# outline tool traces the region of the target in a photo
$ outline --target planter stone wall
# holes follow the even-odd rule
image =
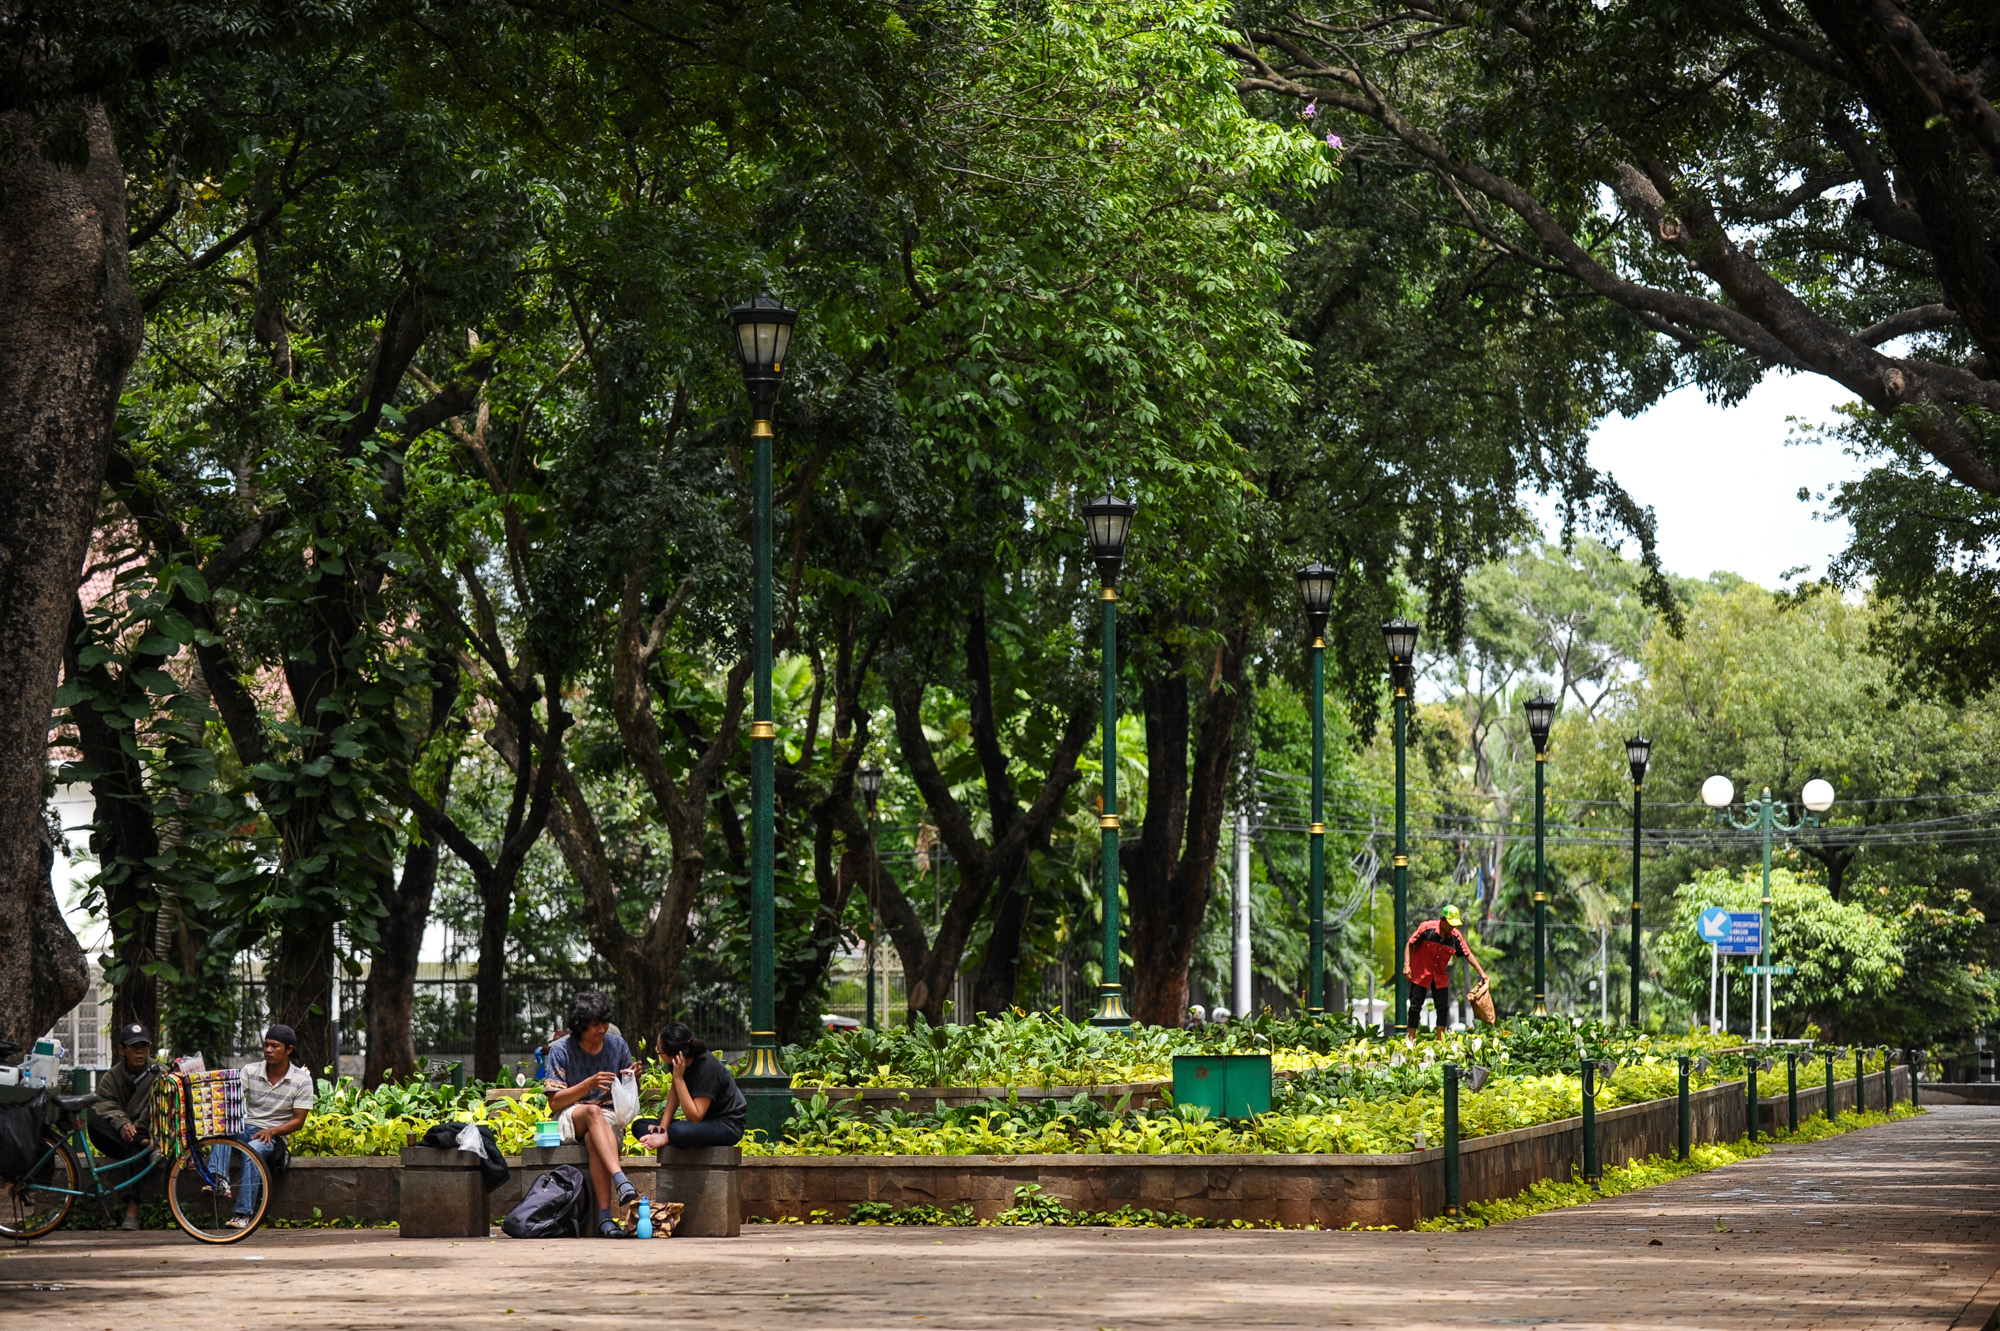
[[[1032,1183],[1074,1209],[1113,1210],[1125,1205],[1210,1218],[1343,1228],[1351,1224],[1408,1226],[1444,1208],[1444,1151],[1431,1150],[1379,1155],[1086,1156],[1082,1155],[767,1157],[744,1160],[743,1205],[748,1216],[809,1218],[815,1210],[843,1219],[857,1201],[948,1208],[968,1201],[982,1219],[1013,1206],[1016,1187]],[[1545,1178],[1569,1178],[1581,1159],[1581,1119],[1571,1119],[1467,1140],[1461,1144],[1461,1187],[1466,1202],[1506,1198]],[[1604,1111],[1597,1116],[1601,1154],[1607,1166],[1674,1150],[1677,1137],[1677,1102],[1671,1099]],[[1747,1102],[1740,1082],[1696,1092],[1690,1098],[1692,1138],[1695,1142],[1736,1139],[1746,1131]]]
[[[1788,1126],[1789,1112],[1784,1069],[1760,1074],[1760,1093],[1773,1084],[1779,1089],[1776,1095],[1760,1096],[1759,1131],[1768,1134],[1783,1130]],[[1884,1109],[1885,1085],[1893,1085],[1896,1104],[1906,1104],[1909,1099],[1909,1068],[1898,1065],[1891,1070],[1891,1081],[1886,1083],[1882,1073],[1871,1071],[1865,1077],[1867,1109],[1878,1112]],[[1800,1066],[1799,1115],[1802,1126],[1809,1117],[1823,1112],[1826,1095],[1823,1063],[1815,1063],[1811,1070],[1815,1075],[1807,1081],[1808,1067]],[[1855,1081],[1851,1074],[1844,1080],[1835,1079],[1836,1112],[1850,1112],[1855,1106]],[[1949,1103],[1941,1098],[1933,1099],[1933,1085],[1926,1083],[1920,1087],[1920,1104]]]
[[[967,1202],[985,1219],[1014,1205],[1016,1188],[1030,1183],[1074,1209],[1113,1210],[1125,1205],[1207,1218],[1342,1228],[1355,1224],[1409,1226],[1444,1209],[1444,1151],[1435,1147],[1423,1151],[1376,1155],[1097,1156],[1077,1155],[757,1157],[742,1159],[739,1176],[744,1217],[808,1219],[816,1210],[841,1219],[859,1201],[949,1208]],[[1547,1178],[1572,1178],[1582,1158],[1582,1120],[1575,1118],[1462,1141],[1461,1190],[1466,1202],[1508,1198]],[[324,1217],[395,1221],[400,1211],[401,1167],[395,1158],[296,1158],[274,1192],[273,1216],[309,1220],[316,1206]],[[1678,1102],[1670,1098],[1602,1111],[1597,1116],[1601,1160],[1606,1167],[1675,1151]],[[1741,1081],[1694,1092],[1690,1097],[1691,1141],[1737,1140],[1746,1132],[1749,1107]],[[581,1153],[574,1147],[530,1151],[509,1159],[512,1177],[485,1200],[495,1221],[516,1205],[534,1175]],[[622,1167],[642,1192],[659,1196],[658,1162],[652,1157],[627,1157]],[[1765,1130],[1784,1124],[1787,1101],[1782,1091],[1759,1102]],[[1800,1085],[1800,1116],[1818,1111],[1824,1084]],[[1894,1071],[1898,1103],[1908,1101],[1907,1068]],[[1852,1076],[1836,1087],[1842,1109],[1853,1106]],[[1869,1074],[1869,1107],[1880,1108],[1882,1079]]]

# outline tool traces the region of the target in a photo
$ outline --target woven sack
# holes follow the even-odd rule
[[[1489,1025],[1496,1024],[1496,1009],[1490,994],[1490,982],[1483,977],[1473,987],[1467,996],[1475,1015],[1479,1020]]]

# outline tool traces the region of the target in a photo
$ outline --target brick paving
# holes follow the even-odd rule
[[[1984,1328],[2000,1293],[2000,1108],[1946,1107],[1920,1119],[1846,1135],[1611,1200],[1464,1235],[754,1226],[739,1239],[647,1243],[402,1240],[392,1231],[272,1231],[231,1250],[204,1250],[175,1234],[73,1234],[0,1254],[0,1292],[8,1326],[70,1328],[524,1328],[577,1331],[640,1320],[668,1327],[742,1328],[893,1327],[1037,1328],[1558,1326],[1563,1327]]]

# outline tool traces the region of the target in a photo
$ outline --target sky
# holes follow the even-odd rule
[[[1780,575],[1802,564],[1816,577],[1847,543],[1848,524],[1823,518],[1824,504],[1798,501],[1801,484],[1821,492],[1863,470],[1834,443],[1796,443],[1788,416],[1819,425],[1834,421],[1834,409],[1853,395],[1822,376],[1771,374],[1738,405],[1726,409],[1709,403],[1698,388],[1677,390],[1636,418],[1611,417],[1598,426],[1589,445],[1592,465],[1613,475],[1639,503],[1655,509],[1661,558],[1671,572],[1698,579],[1725,569],[1771,589],[1786,584]],[[1552,538],[1558,531],[1552,504],[1537,504]]]

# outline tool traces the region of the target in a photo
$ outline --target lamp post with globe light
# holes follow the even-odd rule
[[[1808,812],[1797,820],[1783,817],[1784,804],[1773,800],[1769,787],[1763,788],[1760,800],[1745,802],[1745,819],[1733,819],[1727,811],[1734,799],[1734,784],[1722,775],[1708,777],[1700,790],[1704,803],[1714,810],[1718,826],[1761,833],[1762,859],[1761,935],[1764,949],[1758,963],[1764,968],[1763,1005],[1763,1039],[1768,1041],[1772,1034],[1772,979],[1769,968],[1772,954],[1771,913],[1773,902],[1771,887],[1771,848],[1773,832],[1789,832],[1820,825],[1817,816],[1829,810],[1836,796],[1830,782],[1815,777],[1801,788],[1800,801]],[[1756,1039],[1758,1013],[1756,980],[1758,972],[1752,971],[1752,1039]]]

